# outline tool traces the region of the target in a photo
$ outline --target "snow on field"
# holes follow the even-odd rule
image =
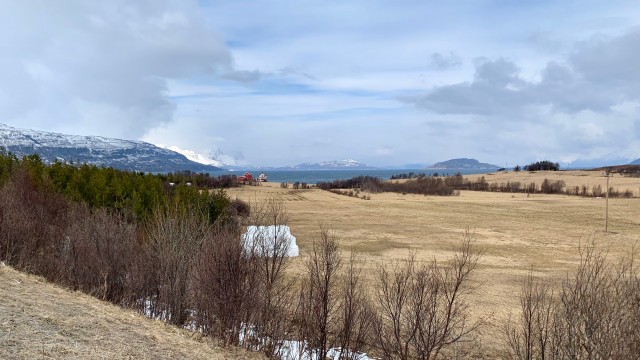
[[[272,225],[270,226],[248,226],[246,231],[242,236],[246,249],[249,250],[253,248],[263,255],[268,255],[283,249],[286,244],[287,247],[287,256],[292,257],[299,256],[299,249],[296,243],[296,238],[291,233],[289,226],[283,225]]]

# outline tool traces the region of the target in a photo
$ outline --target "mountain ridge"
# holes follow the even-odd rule
[[[351,159],[345,159],[341,160],[326,161],[315,163],[304,163],[280,167],[261,167],[255,168],[259,170],[294,171],[302,171],[325,170],[377,170],[379,168],[366,165],[355,160]]]
[[[77,162],[100,166],[105,166],[123,170],[151,172],[169,172],[187,170],[198,172],[216,171],[223,170],[219,167],[195,162],[188,159],[184,155],[143,141],[118,139],[99,136],[77,135],[72,135],[43,131],[16,128],[0,123],[0,146],[19,156],[37,154],[46,162],[51,163],[57,161]]]

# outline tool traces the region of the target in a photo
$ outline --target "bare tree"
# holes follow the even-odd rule
[[[244,240],[245,244],[254,255],[256,272],[255,276],[257,291],[254,298],[256,309],[256,313],[253,320],[253,345],[252,349],[261,351],[271,357],[279,356],[285,339],[291,329],[290,315],[293,310],[293,288],[296,278],[284,274],[288,266],[291,246],[287,212],[282,201],[278,199],[269,199],[260,204],[254,204],[247,223],[255,230],[244,235],[252,238]]]
[[[377,300],[378,306],[378,315],[375,326],[375,343],[379,351],[388,359],[436,359],[444,350],[468,337],[481,325],[481,321],[470,321],[466,299],[473,289],[469,283],[470,277],[477,264],[478,255],[472,251],[472,241],[470,233],[466,232],[460,248],[453,259],[442,265],[434,260],[426,265],[418,265],[413,254],[403,263],[394,265],[394,270],[381,266],[379,273]]]
[[[640,352],[640,310],[640,298],[638,298],[639,280],[637,271],[634,267],[634,255],[616,265],[609,263],[606,259],[606,252],[596,252],[595,246],[591,244],[581,249],[581,262],[574,276],[568,276],[563,283],[558,306],[560,351],[563,358],[587,358],[594,359],[633,358]]]
[[[85,204],[76,204],[72,207],[70,215],[73,220],[66,230],[62,248],[62,254],[61,259],[67,274],[64,282],[73,288],[114,303],[124,303],[127,296],[132,263],[135,256],[135,225],[125,223],[124,219],[103,209],[91,211]]]
[[[361,279],[361,274],[362,268],[358,266],[355,253],[351,252],[345,273],[341,281],[338,309],[338,327],[336,342],[340,349],[338,356],[339,359],[351,359],[355,360],[359,358],[359,353],[370,343],[370,336],[375,316],[375,312],[370,303]]]
[[[321,228],[319,239],[314,239],[309,257],[304,264],[306,272],[301,287],[299,310],[300,337],[306,342],[305,350],[311,358],[325,359],[329,350],[332,346],[334,340],[333,321],[337,309],[336,302],[338,294],[336,284],[338,274],[341,268],[341,257],[338,250],[338,242],[334,234],[327,229]]]
[[[520,299],[521,311],[518,321],[509,320],[505,328],[508,345],[511,351],[511,356],[518,360],[549,359],[557,359],[557,348],[554,335],[555,321],[555,312],[553,300],[553,291],[550,286],[541,280],[537,280],[534,275],[532,270],[523,282]]]
[[[634,266],[635,253],[631,250],[631,255],[616,265],[606,261],[606,252],[597,250],[593,242],[588,245],[580,248],[580,262],[575,274],[566,276],[556,297],[549,287],[534,279],[531,274],[524,282],[521,297],[521,315],[518,322],[510,322],[507,326],[507,344],[512,358],[517,359],[636,359],[640,351],[640,298],[638,294],[640,287],[640,278]]]
[[[173,324],[183,325],[188,318],[188,289],[192,260],[207,235],[208,229],[208,222],[203,214],[192,208],[182,208],[174,204],[156,208],[151,221],[147,226],[147,234],[151,247],[151,253],[155,262],[157,274],[157,295],[152,308],[152,316],[162,318]]]
[[[294,283],[293,279],[285,277],[285,271],[289,262],[289,242],[286,211],[281,201],[271,199],[259,204],[252,204],[250,216],[214,226],[200,249],[195,265],[193,275],[194,302],[197,309],[197,326],[205,332],[224,340],[225,345],[235,345],[262,352],[271,357],[278,357],[291,328],[290,316],[293,305],[292,287]]]
[[[194,304],[197,309],[196,318],[196,324],[203,332],[223,340],[225,345],[238,345],[246,339],[247,334],[251,334],[252,315],[255,307],[254,298],[257,292],[256,285],[255,253],[248,251],[247,252],[237,227],[222,226],[209,233],[196,258],[193,277],[194,285]]]

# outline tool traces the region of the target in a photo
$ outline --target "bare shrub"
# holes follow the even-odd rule
[[[615,266],[607,262],[605,252],[596,252],[594,245],[590,245],[581,250],[581,262],[575,274],[563,282],[558,313],[559,323],[559,342],[560,352],[563,358],[575,357],[595,359],[632,358],[640,352],[640,327],[638,327],[640,318],[640,299],[638,295],[640,277],[633,266],[633,256]]]
[[[304,351],[312,358],[325,359],[329,350],[333,345],[334,339],[332,326],[337,315],[337,302],[338,298],[337,279],[342,264],[342,260],[338,251],[338,241],[334,234],[327,229],[321,228],[319,239],[314,239],[310,255],[305,264],[306,273],[301,286],[298,319],[300,330],[300,337],[306,345]]]
[[[249,219],[250,224],[263,226],[257,228],[249,244],[244,243],[254,255],[255,262],[250,265],[255,267],[255,287],[257,291],[254,297],[255,313],[252,318],[253,327],[251,349],[261,351],[271,357],[279,355],[283,345],[283,341],[289,333],[291,324],[290,315],[293,311],[293,298],[292,291],[296,278],[287,278],[284,273],[289,264],[290,243],[286,233],[288,220],[288,216],[283,202],[278,199],[269,199],[261,204],[253,206],[254,210]]]
[[[355,360],[359,358],[358,353],[362,351],[370,342],[370,335],[373,327],[375,316],[375,312],[366,292],[360,276],[362,269],[358,264],[354,253],[352,251],[347,264],[346,272],[340,282],[340,294],[338,300],[338,314],[339,320],[335,343],[339,348],[338,358]]]
[[[111,214],[105,210],[98,210],[91,212],[87,206],[79,204],[74,206],[71,215],[72,221],[67,231],[62,245],[63,263],[68,275],[65,282],[73,288],[102,299],[116,303],[122,302],[126,297],[132,262],[135,255],[135,226],[127,223],[121,218]]]
[[[238,224],[228,223],[214,227],[201,247],[194,266],[193,277],[193,295],[196,312],[196,326],[205,333],[224,340],[225,345],[241,346],[254,351],[260,351],[271,357],[278,356],[291,327],[290,315],[292,311],[293,301],[292,293],[293,279],[287,279],[284,273],[288,265],[289,247],[289,239],[285,235],[287,216],[282,201],[271,199],[259,204],[252,204],[250,216],[241,220]],[[255,226],[254,231],[243,234],[244,228],[249,225]]]
[[[229,207],[227,211],[234,215],[245,217],[249,216],[251,213],[251,209],[250,205],[246,202],[240,199],[236,198],[230,202]]]
[[[208,227],[208,220],[205,215],[189,207],[180,207],[174,204],[155,208],[151,221],[147,224],[146,231],[155,265],[157,285],[157,292],[152,311],[152,316],[162,318],[173,324],[183,325],[188,318],[188,285],[192,261],[206,236]]]
[[[541,186],[540,191],[545,194],[561,194],[562,190],[565,186],[565,182],[561,180],[550,180],[545,178],[542,183]]]
[[[249,332],[250,317],[252,313],[253,297],[256,292],[255,283],[254,253],[245,251],[238,229],[230,226],[223,226],[208,234],[197,255],[194,270],[194,304],[197,309],[196,318],[196,326],[205,333],[223,340],[225,345],[238,345],[241,340],[241,335]]]
[[[605,252],[597,251],[593,243],[580,249],[580,263],[575,274],[566,276],[556,297],[552,291],[530,276],[525,281],[521,298],[522,307],[520,321],[507,325],[508,348],[513,359],[636,359],[640,349],[640,299],[637,294],[640,289],[640,278],[634,266],[634,254],[616,265],[607,261]]]
[[[589,192],[589,187],[587,185],[583,184],[581,187],[580,194],[582,196],[588,196]]]
[[[536,280],[532,270],[523,282],[520,299],[520,317],[516,320],[509,320],[505,328],[507,342],[512,358],[520,360],[547,359],[554,359],[557,354],[557,346],[554,335],[555,317],[555,312],[553,300],[553,289],[541,280]]]
[[[0,259],[21,270],[40,275],[51,281],[59,281],[65,271],[60,265],[60,254],[64,231],[68,221],[68,204],[62,196],[52,192],[40,185],[36,184],[29,174],[21,169],[16,169],[8,182],[0,191]]]
[[[477,264],[478,256],[472,250],[471,235],[467,232],[460,248],[452,260],[443,265],[438,264],[435,260],[428,264],[422,265],[417,264],[414,256],[410,256],[403,264],[396,264],[392,270],[384,266],[380,268],[377,294],[378,314],[375,325],[375,345],[385,359],[435,359],[451,346],[472,335],[482,322],[471,322],[466,299],[472,289],[469,283],[470,277]]]

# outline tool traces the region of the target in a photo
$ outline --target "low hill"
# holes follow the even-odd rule
[[[171,172],[185,170],[196,172],[203,172],[221,170],[219,167],[195,162],[188,159],[183,155],[171,150],[161,148],[147,142],[109,138],[98,136],[87,136],[71,135],[40,131],[14,128],[0,123],[0,146],[14,153],[19,156],[37,154],[46,162],[52,163],[57,160],[92,164],[100,166],[112,167],[117,169],[150,172]]]
[[[82,293],[70,291],[48,283],[42,278],[22,273],[0,263],[0,359],[61,359],[65,358],[80,359],[262,359],[259,355],[239,350],[233,351],[213,347],[208,340],[196,337],[186,330],[157,321],[148,319],[136,313],[96,299]]]
[[[486,163],[480,163],[477,159],[461,158],[456,159],[452,159],[445,161],[437,163],[426,168],[428,169],[437,170],[444,169],[442,170],[461,169],[485,169],[489,170],[498,169],[501,167]]]

